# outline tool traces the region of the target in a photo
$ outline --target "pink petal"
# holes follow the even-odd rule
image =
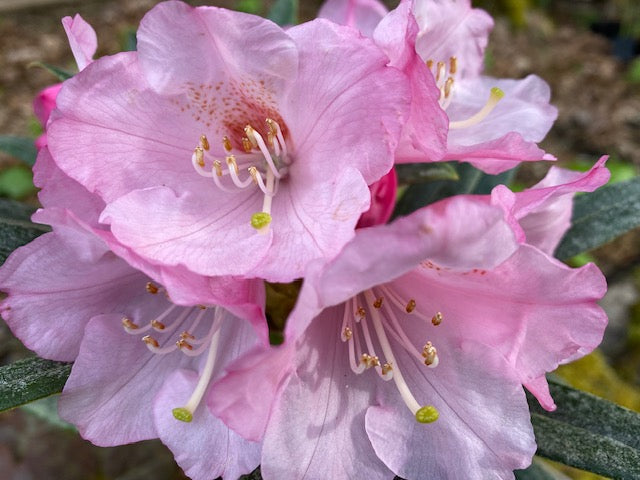
[[[181,422],[172,417],[172,409],[186,403],[198,380],[198,376],[194,371],[178,370],[168,376],[154,404],[154,416],[159,438],[170,448],[176,461],[191,480],[209,480],[221,476],[231,479],[237,479],[242,475],[250,473],[260,462],[260,444],[247,441],[228,428],[205,408],[201,409],[190,423]]]
[[[195,86],[217,82],[232,96],[235,81],[238,87],[247,79],[251,81],[263,80],[267,83],[265,97],[278,92],[296,76],[298,56],[294,44],[280,27],[260,17],[214,7],[192,7],[176,0],[157,5],[142,20],[137,36],[141,67],[149,83],[155,90],[167,94],[185,91],[189,84]]]
[[[350,26],[356,28],[364,35],[372,38],[374,29],[380,21],[387,13],[387,9],[382,3],[377,0],[327,0],[320,9],[317,15],[318,18],[325,18],[339,24]]]
[[[273,413],[264,439],[263,456],[261,469],[265,479],[306,478],[310,479],[345,478],[388,479],[393,475],[376,457],[364,429],[364,417],[366,409],[375,398],[371,377],[354,375],[349,368],[348,349],[339,340],[339,329],[343,314],[336,309],[330,309],[319,315],[306,333],[296,352],[297,362],[296,369],[273,407]]]
[[[472,9],[470,0],[416,0],[414,10],[417,21],[420,27],[420,31],[416,44],[416,49],[424,60],[431,59],[435,62],[442,61],[447,62],[450,57],[456,57],[459,65],[460,78],[477,76],[483,69],[484,51],[487,45],[489,33],[493,27],[493,20],[485,11],[478,9]]]
[[[438,420],[430,424],[419,424],[407,408],[390,382],[379,387],[384,392],[379,396],[382,406],[371,406],[366,413],[366,429],[377,455],[395,473],[404,478],[513,478],[513,470],[528,466],[536,449],[535,441],[529,418],[529,412],[522,386],[513,377],[510,366],[501,357],[482,345],[467,343],[460,345],[443,343],[439,349],[440,365],[433,369],[428,369],[403,353],[397,360],[412,393],[426,404],[435,406],[440,414]]]
[[[557,407],[550,393],[549,386],[546,377],[543,375],[526,383],[525,386],[538,400],[543,408],[548,411],[554,411]]]
[[[15,251],[3,265],[0,277],[0,288],[9,295],[3,302],[3,316],[14,333],[26,346],[45,358],[67,361],[75,360],[85,326],[94,315],[118,311],[130,301],[135,292],[144,293],[145,277],[132,269],[120,259],[109,253],[105,253],[106,248],[102,244],[102,257],[83,259],[79,256],[78,246],[61,240],[57,233],[48,233]],[[83,235],[76,230],[77,237]],[[93,242],[102,243],[94,238]]]
[[[411,2],[404,2],[381,21],[374,33],[375,41],[387,54],[391,60],[390,64],[404,72],[409,79],[412,95],[410,116],[403,130],[402,137],[396,156],[396,163],[434,161],[441,160],[445,153],[448,119],[438,102],[440,91],[436,86],[434,78],[422,59],[415,51],[415,44],[418,27],[411,11]]]
[[[68,38],[70,46],[78,67],[80,71],[92,62],[97,49],[97,37],[95,32],[91,26],[77,13],[73,18],[68,16],[63,18],[62,23]]]
[[[397,190],[397,175],[393,167],[386,175],[369,187],[371,198],[370,209],[361,215],[355,228],[362,228],[387,223],[392,215],[395,205]]]
[[[51,113],[56,105],[56,98],[58,93],[62,87],[62,83],[58,83],[47,87],[40,91],[34,99],[33,106],[34,113],[43,127],[45,127]]]

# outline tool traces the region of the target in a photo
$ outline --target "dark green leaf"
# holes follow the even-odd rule
[[[64,81],[74,76],[74,73],[68,71],[59,67],[54,66],[47,63],[41,62],[33,62],[28,66],[35,66],[43,68],[53,74],[59,81]]]
[[[71,364],[36,358],[28,358],[0,368],[0,411],[7,410],[56,393],[61,391],[71,371]]]
[[[268,18],[280,26],[293,25],[297,24],[298,12],[298,0],[276,0],[269,12]]]
[[[458,180],[437,180],[432,182],[409,185],[397,204],[394,213],[394,217],[408,214],[420,208],[445,198],[460,194],[487,194],[491,192],[492,188],[499,184],[509,184],[515,173],[515,168],[498,175],[488,175],[468,164],[451,163],[447,164],[457,172]]]
[[[235,5],[235,10],[256,15],[260,15],[263,10],[263,4],[262,0],[238,0]]]
[[[616,479],[640,479],[640,414],[634,412],[592,395],[550,380],[551,393],[558,407],[555,412],[548,412],[542,409],[534,398],[529,395],[529,400],[532,422],[538,446],[538,455],[578,468]]]
[[[437,162],[434,163],[399,164],[395,167],[398,178],[398,182],[402,184],[412,184],[436,181],[437,180],[459,180],[458,174],[454,167],[448,163]]]
[[[25,166],[20,165],[16,165],[0,170],[0,195],[8,197],[16,200],[24,198],[36,192],[36,188],[33,184],[33,175],[30,169]]]
[[[0,136],[0,150],[30,166],[34,165],[37,154],[37,150],[35,146],[33,138],[12,136]]]
[[[45,232],[50,231],[48,227],[30,222],[30,217],[33,212],[33,208],[15,201],[0,199],[0,264],[4,262],[10,253],[17,248],[31,241]]]
[[[567,259],[583,252],[597,247],[640,225],[640,176],[627,181],[608,185],[591,193],[580,195],[575,198],[572,219],[572,225],[556,250],[555,257],[562,259]]]

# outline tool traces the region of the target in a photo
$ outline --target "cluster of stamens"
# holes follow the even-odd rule
[[[421,406],[414,397],[403,377],[387,335],[388,334],[410,355],[429,368],[436,368],[439,362],[438,352],[430,340],[425,343],[420,353],[407,336],[398,319],[398,314],[411,314],[436,326],[440,325],[443,319],[442,313],[438,312],[430,319],[420,312],[414,298],[405,303],[389,286],[381,286],[368,290],[346,302],[341,331],[341,340],[348,343],[350,367],[354,373],[359,374],[373,368],[384,381],[393,380],[403,400],[419,422],[430,423],[438,419],[438,412],[432,405]],[[376,343],[384,357],[384,362],[376,352]],[[372,333],[369,321],[374,329]]]
[[[180,307],[170,302],[167,295],[166,299],[170,304],[161,314],[144,325],[139,325],[127,317],[122,318],[122,324],[125,331],[130,334],[135,335],[145,334],[142,338],[148,349],[155,354],[164,355],[179,351],[188,356],[196,357],[208,350],[206,363],[193,394],[184,407],[179,407],[173,410],[174,418],[189,423],[205,392],[212,374],[216,356],[222,319],[221,310],[214,307],[199,306],[189,307]],[[174,339],[166,338],[159,340],[147,333],[152,331],[158,334],[170,334],[183,325],[190,323],[189,327],[183,331]],[[146,285],[147,292],[153,295],[166,294],[166,290],[149,281]],[[196,330],[203,331],[200,327],[207,318],[208,314],[210,323],[207,333],[199,337],[195,335]],[[173,316],[170,322],[166,320]],[[176,311],[181,312],[176,315]]]
[[[266,133],[266,139],[255,128],[248,124],[244,128],[244,135],[240,140],[243,149],[235,153],[231,139],[225,135],[222,139],[222,144],[225,155],[224,160],[210,155],[210,144],[205,134],[201,136],[192,156],[192,164],[197,173],[205,177],[212,178],[215,185],[220,189],[226,192],[235,192],[251,187],[258,187],[264,195],[262,210],[253,214],[250,223],[259,233],[267,233],[271,222],[271,211],[272,199],[277,193],[279,181],[287,174],[290,163],[286,144],[282,130],[277,121],[267,117],[265,121]],[[246,176],[241,179],[242,171],[246,171]]]
[[[431,58],[425,62],[428,68],[434,76],[436,84],[440,92],[439,97],[439,102],[442,109],[446,110],[452,101],[456,74],[458,71],[458,64],[456,56],[451,56],[448,62],[439,61],[435,63]],[[480,110],[470,117],[461,121],[452,121],[449,125],[449,129],[458,129],[470,127],[479,123],[487,117],[504,96],[504,92],[497,87],[491,88],[489,98],[485,104]]]

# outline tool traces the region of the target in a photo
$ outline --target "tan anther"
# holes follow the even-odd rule
[[[358,307],[355,313],[358,316],[362,318],[363,318],[366,316],[366,312],[364,308],[362,307]]]
[[[147,335],[143,337],[142,336],[142,340],[145,344],[150,345],[156,348],[160,347],[159,346],[159,343],[152,337],[148,335]]]
[[[410,299],[407,304],[405,308],[405,309],[407,313],[411,313],[415,310],[416,306],[416,302],[414,299]]]
[[[216,174],[218,177],[222,177],[222,175],[223,175],[221,162],[219,160],[215,160],[213,163],[213,166],[216,172]]]
[[[380,362],[378,357],[376,356],[371,356],[370,359],[369,363],[369,367],[375,367],[380,366]]]
[[[446,81],[444,87],[444,95],[446,99],[450,96],[452,88],[454,83],[454,79],[450,76]]]
[[[248,168],[248,171],[250,175],[253,180],[254,184],[258,185],[258,178],[257,180],[258,173],[257,168],[254,166],[252,166]]]
[[[382,367],[382,375],[386,375],[388,373],[393,369],[391,364],[389,363],[385,363]]]
[[[267,135],[266,142],[269,147],[273,147],[274,145],[275,135],[270,132],[268,132]]]
[[[251,125],[246,125],[244,128],[245,135],[250,142],[253,148],[257,148],[258,146],[255,135],[255,131]]]
[[[123,317],[121,321],[124,328],[126,328],[130,330],[134,330],[139,328],[139,326],[132,321],[132,320],[127,317]]]
[[[451,56],[449,60],[449,73],[450,75],[454,75],[457,71],[457,59],[455,56]]]
[[[433,67],[434,61],[431,59],[430,59],[425,62],[428,69],[431,70]]]
[[[437,356],[437,351],[430,341],[429,341],[424,345],[422,355],[425,359],[424,361],[425,365],[429,366],[433,364],[436,360]]]
[[[183,331],[180,335],[180,338],[183,339],[189,339],[193,340],[196,338],[192,334],[187,331]]]
[[[379,297],[374,301],[373,306],[377,309],[381,308],[381,307],[383,303],[383,297]]]
[[[198,305],[198,308],[202,310],[206,310],[207,308],[207,306],[203,305]]]
[[[437,326],[441,324],[443,320],[443,315],[441,312],[437,312],[432,318],[431,321],[434,326]]]
[[[176,346],[180,349],[184,349],[193,350],[193,346],[190,344],[185,340],[181,338],[177,341],[176,342]]]
[[[150,322],[153,329],[161,331],[164,330],[166,328],[164,324],[156,319],[155,319]]]
[[[228,136],[223,136],[222,141],[223,147],[226,152],[229,153],[232,151],[232,144]]]
[[[242,137],[242,142],[243,148],[246,153],[251,153],[252,149],[252,144],[250,140],[246,137]]]
[[[268,117],[265,121],[265,122],[270,133],[275,136],[277,133],[277,128],[276,123],[273,119],[269,118]]]
[[[210,145],[206,135],[202,134],[200,138],[200,145],[205,151],[209,151],[210,149]]]
[[[236,174],[237,176],[239,172],[239,171],[235,158],[233,155],[228,155],[226,158],[226,162],[228,166],[233,168]]]
[[[361,363],[365,365],[368,368],[370,366],[369,364],[371,360],[372,357],[368,354],[367,353],[363,353],[361,356]]]
[[[194,149],[197,164],[201,167],[205,167],[204,156],[204,151],[202,147],[199,146]]]
[[[151,294],[157,294],[159,290],[158,286],[151,282],[147,282],[146,287],[147,292]]]
[[[348,340],[352,338],[352,331],[349,327],[345,327],[345,328],[343,331],[343,337]]]
[[[436,74],[436,81],[439,81],[442,76],[444,75],[445,71],[445,63],[441,61],[437,63]]]

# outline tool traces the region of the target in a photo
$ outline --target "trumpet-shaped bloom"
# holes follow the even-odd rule
[[[520,80],[498,79],[481,75],[484,53],[493,21],[487,13],[478,9],[472,9],[469,0],[406,0],[383,18],[372,33],[373,39],[388,53],[392,64],[405,71],[411,80],[412,94],[411,117],[396,155],[396,162],[410,162],[452,160],[466,161],[489,173],[496,174],[515,166],[521,161],[548,160],[556,159],[535,145],[546,135],[557,115],[556,109],[549,104],[550,94],[547,84],[535,75]],[[362,26],[359,22],[350,19],[363,17],[373,10],[369,2],[344,0],[328,2],[326,15],[335,22]],[[434,101],[439,105],[440,114],[434,113]],[[441,115],[446,112],[444,126]]]
[[[262,472],[266,479],[306,474],[307,478],[323,478],[328,467],[323,459],[334,458],[333,476],[354,477],[365,471],[367,478],[387,478],[393,473],[405,478],[513,478],[513,470],[527,466],[536,448],[522,385],[532,389],[547,408],[553,408],[543,376],[560,363],[581,356],[596,347],[602,337],[607,318],[596,302],[607,288],[602,275],[593,264],[573,270],[520,239],[510,226],[513,213],[489,204],[490,197],[463,196],[444,200],[393,223],[359,230],[354,238],[336,258],[324,266],[313,264],[287,328],[290,344],[267,359],[258,353],[231,366],[231,374],[214,387],[208,404],[228,424],[250,438],[264,433]],[[539,212],[577,189],[591,189],[606,176],[600,165],[571,183],[525,194],[516,204]],[[251,378],[274,397],[269,415],[247,415],[252,402],[229,387],[251,382]],[[515,217],[526,224],[528,215],[516,213]]]
[[[53,230],[14,252],[0,269],[0,288],[8,295],[2,304],[2,315],[16,336],[39,355],[46,358],[75,362],[59,401],[60,415],[78,427],[82,436],[98,445],[109,446],[158,437],[173,451],[177,461],[191,478],[206,480],[222,475],[232,479],[255,468],[259,461],[260,444],[246,441],[230,430],[201,404],[210,383],[223,373],[225,365],[266,337],[259,290],[253,282],[211,278],[209,283],[185,274],[182,278],[200,303],[183,306],[175,303],[164,287],[114,253],[119,252],[132,263],[144,264],[111,239],[108,231],[99,229],[97,219],[104,203],[59,170],[43,147],[36,163],[34,181],[41,187],[40,200],[46,206],[34,215],[34,220],[52,224]],[[229,311],[209,302],[222,297],[229,301]],[[162,278],[161,270],[146,265],[146,270]],[[179,300],[190,301],[183,293]]]
[[[301,276],[309,260],[332,257],[350,239],[359,216],[369,207],[370,195],[367,187],[390,169],[397,140],[409,101],[404,74],[387,66],[388,57],[369,40],[348,29],[321,19],[285,30],[259,17],[212,7],[194,8],[179,2],[165,2],[146,14],[138,31],[138,50],[99,59],[66,83],[58,98],[58,109],[48,131],[52,157],[65,172],[107,203],[101,217],[119,241],[152,263],[185,268],[198,274],[259,276],[274,281],[288,281]]]

